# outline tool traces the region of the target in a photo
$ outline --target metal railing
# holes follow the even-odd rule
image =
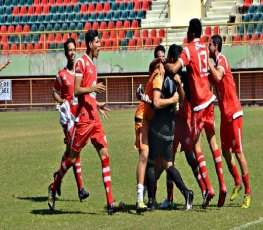
[[[12,101],[0,101],[0,110],[6,110],[14,108],[26,108],[49,107],[53,107],[55,104],[51,94],[54,81],[54,78],[44,78],[12,78]],[[106,102],[109,105],[115,106],[113,105],[133,106],[138,104],[135,93],[137,88],[140,83],[145,85],[149,76],[146,75],[125,75],[121,76],[100,76],[98,80],[104,82],[106,89],[106,94],[97,94],[97,100]],[[263,104],[263,70],[259,71],[245,71],[233,72],[233,75],[236,85],[238,97],[243,104]]]

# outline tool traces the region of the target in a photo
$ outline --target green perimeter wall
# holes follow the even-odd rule
[[[66,65],[66,60],[63,52],[39,54],[10,55],[11,64],[0,73],[0,78],[9,77],[13,77],[54,76],[62,68]],[[129,51],[125,50],[123,51],[101,51],[99,58],[95,60],[99,74],[108,74],[112,75],[121,73],[125,74],[130,73],[146,73],[148,70],[148,66],[153,58],[153,50],[145,50]],[[223,53],[229,60],[231,68],[236,70],[257,69],[263,69],[263,44],[258,44],[256,45],[226,46],[223,47]],[[2,55],[0,57],[0,63],[2,63],[8,56]],[[77,58],[84,54],[78,51]]]

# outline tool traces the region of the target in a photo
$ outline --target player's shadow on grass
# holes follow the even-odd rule
[[[36,215],[55,215],[72,214],[83,214],[88,215],[86,214],[91,215],[98,215],[98,214],[93,212],[89,212],[73,211],[61,210],[57,210],[51,211],[47,209],[38,209],[34,210],[30,210],[32,211],[29,213]]]
[[[17,199],[24,200],[26,200],[34,202],[46,202],[47,200],[47,196],[40,196],[38,197],[17,197]]]

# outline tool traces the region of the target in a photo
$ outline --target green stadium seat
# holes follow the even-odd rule
[[[112,20],[116,22],[116,21],[120,20],[120,12],[118,11],[114,11],[113,15]]]
[[[48,52],[56,52],[56,44],[54,43],[49,43],[48,46]]]
[[[129,30],[126,32],[125,39],[128,40],[130,39],[133,38],[133,32],[130,30]]]
[[[252,35],[254,32],[254,28],[255,30],[254,25],[255,24],[249,24],[247,29],[247,33],[249,36],[253,36]]]
[[[57,9],[57,13],[60,14],[64,14],[64,7],[61,5],[59,5]]]
[[[240,25],[238,25],[237,30],[238,35],[239,35],[243,36],[244,34],[244,25],[242,24]]]
[[[88,22],[89,20],[89,15],[87,14],[83,14],[82,17],[81,21],[84,23]]]
[[[126,10],[129,11],[133,11],[134,7],[134,5],[132,1],[128,2],[127,5]]]
[[[120,43],[120,50],[127,50],[128,43],[126,39],[123,39]]]
[[[57,47],[58,51],[60,51],[64,50],[64,43],[60,42],[62,43],[57,43]]]
[[[0,14],[1,16],[5,14],[4,13],[5,11],[3,6],[0,6]]]
[[[61,29],[61,27],[59,23],[55,23],[53,27],[53,30],[56,31],[60,31]]]
[[[140,20],[144,18],[145,18],[145,14],[144,11],[141,10],[137,12],[136,16],[136,20]]]
[[[36,16],[34,15],[30,15],[28,21],[29,26],[30,25],[34,25],[36,21]]]
[[[19,43],[18,40],[18,36],[14,35],[10,35],[8,39],[8,43],[9,45],[15,43]]]
[[[0,25],[5,25],[6,21],[5,20],[5,16],[4,15],[0,15]]]
[[[74,31],[76,28],[76,26],[74,22],[71,22],[69,26],[69,30],[72,31]]]
[[[100,22],[104,21],[104,18],[105,16],[103,12],[102,12],[98,14],[97,21]]]
[[[73,8],[72,12],[76,14],[76,13],[80,13],[80,8],[78,4],[77,4],[73,6]]]
[[[7,15],[9,16],[6,16],[5,23],[3,24],[8,25],[12,25],[13,24],[13,20],[11,15]]]
[[[66,22],[68,22],[69,23],[74,21],[74,16],[76,15],[72,14],[67,14],[66,18]]]
[[[50,8],[50,13],[53,15],[57,13],[57,7],[54,5],[53,4]]]
[[[96,21],[97,21],[97,17],[96,13],[92,13],[89,17],[89,21],[92,23]]]
[[[34,44],[39,42],[39,34],[34,34],[33,33],[31,42]]]
[[[82,17],[80,13],[76,13],[74,16],[74,22],[76,22],[77,23],[82,21]]]
[[[14,19],[13,24],[16,25],[20,24],[20,16],[16,15],[15,17],[14,15]]]
[[[38,28],[38,31],[43,32],[41,31],[45,31],[45,27],[44,24],[40,24]]]
[[[71,14],[72,12],[72,6],[71,5],[67,5],[65,9],[65,13],[67,14]]]
[[[260,35],[261,34],[263,33],[263,28],[262,23],[260,23],[256,25],[256,34]]]
[[[78,30],[83,30],[84,26],[83,28],[83,23],[79,22],[78,21],[76,28]]]
[[[80,42],[85,41],[85,34],[83,33],[79,33],[78,38],[79,43],[82,43]]]
[[[43,15],[37,15],[36,22],[35,23],[39,25],[40,24],[42,24],[44,20]]]
[[[118,10],[121,11],[125,11],[126,9],[126,4],[123,2],[122,1],[119,5],[119,6]]]
[[[20,23],[21,25],[25,25],[28,24],[28,17],[29,16],[26,15],[22,16]]]
[[[68,30],[68,26],[67,23],[63,23],[61,27],[62,32],[63,31],[67,31]]]
[[[50,23],[54,24],[53,25],[57,23],[59,20],[59,18],[57,14],[52,14],[51,17]]]
[[[110,11],[108,12],[107,12],[105,16],[104,21],[108,22],[112,20],[112,12]]]
[[[50,23],[46,25],[46,31],[52,31],[53,29],[52,25]]]
[[[18,0],[12,0],[11,3],[12,6],[17,6],[18,4]]]
[[[34,1],[35,0],[26,0],[26,5],[29,6],[33,5]]]
[[[11,6],[11,0],[5,0],[4,3],[5,6]]]
[[[126,11],[122,11],[120,15],[120,20],[124,21],[125,20],[128,18],[128,12]]]
[[[136,16],[136,15],[135,11],[131,10],[132,11],[128,11],[128,15],[127,19],[130,20],[130,21],[135,20]]]
[[[66,20],[66,15],[64,14],[60,14],[59,16],[59,20],[58,20],[60,23],[64,23]]]
[[[115,1],[111,3],[111,11],[113,12],[118,11],[118,6],[116,2]]]
[[[44,18],[43,23],[46,25],[50,23],[51,23],[51,15],[49,14],[47,15],[45,15]]]
[[[254,14],[252,17],[251,21],[256,22],[260,20],[261,15],[259,14]]]
[[[30,27],[31,32],[36,32],[38,29],[36,24],[31,25],[31,29]]]

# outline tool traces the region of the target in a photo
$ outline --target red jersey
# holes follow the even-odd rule
[[[81,77],[82,79],[80,86],[83,87],[89,88],[90,87],[95,87],[97,83],[97,73],[95,64],[86,53],[85,55],[78,59],[76,63],[75,74],[76,77]],[[80,112],[84,114],[86,115],[81,117],[86,120],[91,121],[95,121],[99,120],[99,117],[97,107],[96,98],[96,94],[97,93],[94,92],[78,96],[78,100],[79,104],[78,112],[77,116]]]
[[[242,108],[239,100],[237,96],[235,83],[233,78],[229,64],[227,60],[224,55],[220,53],[217,57],[216,62],[216,67],[217,69],[221,68],[223,71],[223,76],[221,81],[217,82],[215,82],[215,86],[218,100],[219,106],[221,112],[221,116],[229,120],[231,120],[243,115]]]
[[[71,112],[74,116],[76,115],[76,111],[78,104],[78,100],[75,96],[74,98],[74,84],[75,74],[74,72],[70,72],[66,67],[61,70],[58,73],[54,82],[53,91],[59,93],[57,92],[61,92],[61,97],[62,99],[66,99],[69,103]]]
[[[205,108],[215,100],[215,96],[210,89],[210,86],[208,78],[208,50],[205,45],[200,43],[200,39],[195,39],[187,45],[189,46],[184,47],[179,59],[183,66],[187,66],[188,81],[191,94],[190,98],[191,104],[193,111],[199,111]]]

